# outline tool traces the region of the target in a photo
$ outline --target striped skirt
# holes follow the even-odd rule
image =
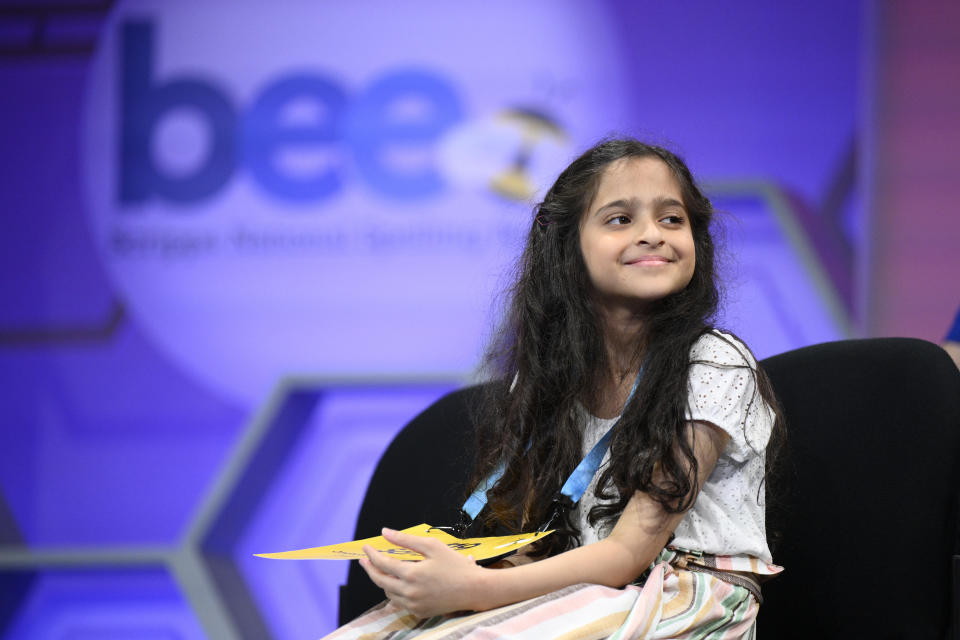
[[[729,558],[686,554],[666,548],[660,555],[641,586],[630,585],[620,589],[590,584],[578,584],[532,599],[478,613],[454,614],[421,619],[388,602],[384,602],[328,636],[324,640],[418,639],[423,640],[486,639],[503,638],[537,640],[664,639],[668,638],[713,639],[754,638],[756,618],[759,610],[759,589],[752,580],[726,575],[725,570],[744,570],[744,562],[761,570],[756,573],[777,573],[781,568],[750,558]]]

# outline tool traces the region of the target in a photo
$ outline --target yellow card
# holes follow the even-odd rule
[[[451,535],[444,530],[432,527],[426,523],[402,530],[406,534],[439,539],[452,549],[464,555],[471,555],[477,561],[502,555],[516,550],[550,534],[552,531],[529,533],[505,536],[460,539]],[[363,557],[362,547],[367,544],[382,553],[387,553],[400,559],[414,561],[423,559],[422,555],[414,551],[393,545],[381,536],[332,545],[273,553],[253,554],[259,557],[274,559],[354,559]]]

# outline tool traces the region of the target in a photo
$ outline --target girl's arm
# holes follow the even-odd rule
[[[527,548],[522,551],[519,551],[492,564],[484,565],[488,568],[493,569],[500,569],[516,567],[536,561],[536,559],[526,554]]]
[[[470,558],[458,554],[437,540],[412,536],[386,529],[383,535],[391,542],[421,553],[425,559],[419,562],[403,562],[378,553],[368,546],[364,549],[367,554],[360,562],[373,581],[385,591],[389,599],[421,617],[462,610],[484,610],[539,596],[573,584],[590,583],[619,587],[632,581],[652,563],[684,515],[666,513],[659,504],[645,493],[635,492],[608,537],[595,543],[568,551],[543,560],[508,569],[493,570],[480,567]],[[709,423],[693,421],[688,432],[698,464],[697,492],[709,476],[729,438],[727,434]]]

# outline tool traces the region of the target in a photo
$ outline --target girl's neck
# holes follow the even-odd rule
[[[626,376],[633,377],[639,369],[644,329],[644,323],[641,317],[633,310],[619,307],[605,310],[602,317],[604,329],[604,336],[611,376],[616,379]]]
[[[604,336],[609,367],[596,401],[596,406],[592,407],[594,415],[601,418],[608,418],[620,415],[632,388],[640,367],[642,348],[643,322],[634,311],[623,309],[606,311],[604,315]]]

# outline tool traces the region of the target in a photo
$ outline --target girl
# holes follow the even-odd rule
[[[753,638],[760,599],[758,576],[777,574],[765,537],[764,502],[765,450],[778,419],[770,386],[745,344],[709,326],[718,302],[710,224],[713,210],[683,162],[668,150],[629,139],[610,139],[593,146],[562,172],[535,212],[506,321],[488,359],[500,379],[513,384],[492,385],[477,429],[479,446],[473,485],[493,483],[478,522],[489,529],[530,531],[548,523],[556,531],[522,555],[509,558],[496,569],[482,567],[435,541],[383,530],[389,541],[424,554],[424,561],[408,564],[369,550],[361,564],[389,600],[329,637],[400,637],[623,638]],[[592,450],[601,462],[581,500],[560,494],[567,477]]]

